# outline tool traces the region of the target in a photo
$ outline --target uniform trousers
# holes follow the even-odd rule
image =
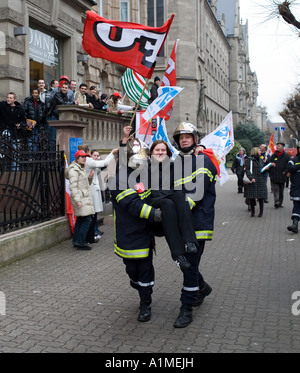
[[[192,217],[188,202],[186,202],[184,194],[180,191],[173,191],[172,194],[166,196],[166,197],[153,201],[153,207],[162,209],[162,224],[165,237],[171,252],[172,257],[174,260],[180,255],[185,255],[185,243],[193,243],[197,244],[197,240],[195,234]]]
[[[150,248],[149,254],[147,258],[139,259],[131,259],[123,258],[123,261],[126,267],[126,272],[128,275],[130,280],[130,284],[134,289],[138,290],[141,299],[146,299],[151,295],[153,291],[152,289],[154,285],[154,277],[153,254],[153,248]]]
[[[300,218],[300,201],[293,200],[293,206],[292,215],[292,219],[297,219],[299,222]]]
[[[187,269],[188,270],[183,271],[183,285],[181,293],[181,297],[180,299],[182,304],[185,305],[192,306],[195,302],[200,289],[204,287],[205,283],[204,279],[202,275],[199,270],[199,266],[200,262],[204,249],[205,245],[205,241],[198,241],[198,249],[196,254],[188,253],[185,254],[187,259],[191,265],[191,268]]]

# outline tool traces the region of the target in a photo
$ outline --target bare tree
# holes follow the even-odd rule
[[[281,3],[277,3],[278,9],[279,14],[281,15],[284,21],[294,26],[298,29],[300,29],[300,22],[296,20],[295,16],[293,14],[290,9],[290,5],[294,2],[292,1],[285,1]]]

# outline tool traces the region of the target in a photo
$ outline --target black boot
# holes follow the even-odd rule
[[[185,251],[188,253],[195,253],[193,254],[197,253],[197,244],[193,242],[189,242],[185,244]]]
[[[141,299],[140,304],[140,313],[139,311],[138,321],[142,322],[146,322],[150,320],[151,316],[151,297],[152,296]]]
[[[179,267],[184,271],[192,267],[191,266],[191,265],[185,257],[184,255],[179,255],[181,256],[178,256],[174,259],[176,264],[177,264],[178,268]]]
[[[287,227],[288,230],[294,232],[294,233],[298,233],[298,221],[299,223],[298,219],[294,218],[293,219],[293,224]]]
[[[259,204],[260,210],[258,216],[258,217],[262,217],[263,215],[264,205],[264,201],[263,199],[259,199]]]
[[[174,324],[174,327],[177,328],[184,328],[188,326],[193,320],[192,313],[192,307],[187,305],[182,305],[180,309],[180,312]]]
[[[251,207],[251,217],[254,217],[255,215],[255,200],[251,199],[250,203]]]
[[[238,187],[238,192],[239,194],[243,193],[242,187]]]
[[[212,291],[212,289],[206,282],[202,289],[200,289],[198,294],[197,297],[196,301],[194,302],[193,307],[197,307],[201,305],[203,302],[205,297],[209,295]]]

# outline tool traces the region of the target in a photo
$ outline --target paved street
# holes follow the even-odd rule
[[[173,323],[178,314],[180,305],[179,300],[182,281],[181,272],[172,261],[164,238],[157,239],[157,254],[154,259],[156,271],[156,281],[154,289],[151,320],[146,323],[137,322],[138,297],[136,292],[131,288],[121,259],[113,253],[113,216],[106,216],[102,229],[105,233],[98,244],[94,244],[90,252],[76,251],[68,241],[0,269],[0,289],[6,300],[6,314],[0,317],[0,352],[28,353],[39,352],[53,353],[57,352],[74,353],[199,353],[203,352],[220,353],[290,353],[300,353],[300,310],[300,282],[300,254],[299,235],[288,232],[286,228],[290,223],[292,204],[289,199],[289,189],[285,190],[284,209],[274,209],[272,196],[269,192],[269,203],[265,205],[264,218],[251,218],[241,194],[237,194],[236,175],[230,175],[230,180],[223,187],[217,186],[215,230],[213,241],[207,244],[201,265],[202,273],[214,290],[200,308],[194,310],[194,322],[185,329],[174,329]],[[292,299],[293,292],[299,292],[298,298]]]

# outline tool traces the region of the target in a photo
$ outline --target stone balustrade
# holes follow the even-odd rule
[[[98,149],[105,153],[110,151],[112,149],[119,146],[119,142],[122,137],[122,133],[123,127],[130,124],[132,114],[124,115],[111,114],[103,111],[86,108],[74,105],[64,105],[62,106],[58,106],[59,116],[59,120],[49,122],[50,125],[56,128],[56,138],[61,150],[64,150],[67,156],[69,155],[69,137],[82,138],[84,143],[86,143],[92,148]]]

